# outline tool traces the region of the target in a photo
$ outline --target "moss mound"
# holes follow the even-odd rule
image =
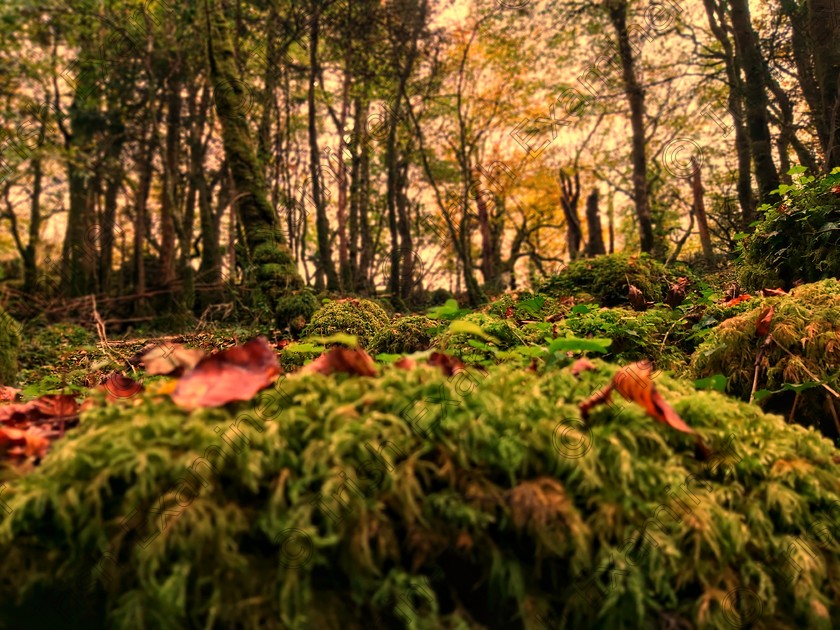
[[[0,308],[0,384],[15,385],[18,368],[18,355],[20,350],[21,340],[21,325],[4,311]]]
[[[662,375],[656,382],[661,392],[717,452],[709,463],[694,459],[691,437],[665,429],[629,402],[595,408],[588,427],[579,423],[577,403],[605,384],[617,368],[597,361],[598,369],[575,378],[568,368],[541,376],[504,367],[447,378],[430,367],[407,372],[388,368],[380,378],[292,376],[240,409],[184,412],[146,395],[134,406],[90,410],[32,474],[9,480],[2,498],[10,511],[0,523],[0,617],[12,624],[34,618],[69,628],[89,612],[83,627],[391,628],[410,621],[418,628],[541,627],[725,627],[735,619],[743,626],[831,628],[840,625],[840,548],[828,529],[840,523],[840,471],[832,445],[816,433],[715,393],[700,392]]]
[[[818,178],[803,176],[796,178],[793,184],[780,186],[784,200],[768,208],[754,231],[743,240],[743,260],[745,264],[739,275],[742,283],[749,291],[776,285],[776,279],[788,288],[797,280],[811,282],[829,277],[840,277],[840,168],[835,168],[833,172]]]
[[[370,353],[374,355],[382,353],[406,354],[424,350],[431,345],[433,338],[433,330],[438,327],[441,323],[424,316],[405,316],[397,319],[378,331],[374,336],[369,347]]]
[[[609,307],[628,304],[629,283],[640,289],[648,301],[659,302],[664,300],[669,286],[679,277],[691,275],[685,270],[677,271],[662,264],[646,254],[634,254],[620,253],[573,261],[558,274],[548,279],[539,291],[552,296],[571,296],[583,291],[595,297],[599,304]]]
[[[768,306],[772,305],[775,311],[768,331],[774,340],[762,351],[757,390],[778,391],[766,400],[770,408],[789,414],[793,409],[795,420],[808,425],[819,425],[826,435],[837,436],[838,431],[833,419],[835,413],[840,413],[840,405],[822,386],[800,391],[795,411],[792,404],[797,396],[794,390],[780,391],[786,384],[800,384],[814,381],[812,374],[836,390],[840,387],[840,281],[828,279],[820,282],[800,286],[786,296],[765,298],[757,302],[755,307],[720,324],[697,349],[692,358],[690,370],[695,377],[705,377],[720,373],[727,376],[729,392],[748,400],[753,384],[756,357],[764,341],[756,333],[756,322]]]
[[[491,347],[500,350],[505,350],[518,345],[541,343],[546,333],[545,328],[529,325],[519,328],[509,321],[482,312],[473,312],[457,320],[476,325],[487,335],[493,337],[495,341],[483,339],[469,332],[454,332],[448,328],[437,337],[434,344],[436,349],[456,356],[469,363],[476,363],[488,361],[494,359],[494,355],[487,347]]]
[[[278,325],[284,328],[288,326],[292,333],[299,334],[303,329],[314,313],[318,310],[319,304],[313,292],[307,288],[283,296],[278,299],[275,312]]]
[[[389,317],[383,308],[374,302],[366,299],[354,299],[350,298],[328,302],[317,311],[303,331],[303,336],[327,336],[340,332],[357,335],[360,345],[365,347],[379,330],[389,324]]]
[[[570,312],[573,301],[568,299],[564,301],[547,296],[525,291],[512,293],[506,293],[486,307],[486,311],[490,314],[500,318],[512,318],[516,320],[543,320],[551,316],[558,316],[565,315]]]

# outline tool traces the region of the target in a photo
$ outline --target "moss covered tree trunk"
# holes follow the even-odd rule
[[[239,217],[244,233],[244,241],[240,246],[257,283],[257,295],[265,297],[268,307],[275,308],[283,295],[304,285],[278,224],[276,213],[268,201],[266,182],[258,160],[245,116],[247,112],[241,111],[241,104],[248,99],[248,86],[240,79],[226,17],[221,0],[205,0],[208,29],[208,61],[216,111],[220,120],[223,144],[236,192]]]

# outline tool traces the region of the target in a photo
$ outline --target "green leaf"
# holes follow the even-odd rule
[[[357,347],[358,343],[358,337],[355,335],[351,335],[343,332],[339,332],[329,336],[317,337],[313,336],[306,339],[315,343],[324,345],[332,343],[338,343],[353,348]]]
[[[753,396],[754,402],[758,402],[762,400],[773,393],[772,391],[764,389],[756,391]]]
[[[444,305],[431,308],[427,311],[427,316],[432,319],[453,319],[469,312],[470,311],[460,309],[457,301],[453,299],[448,299]]]
[[[559,351],[590,351],[594,352],[605,353],[612,342],[612,339],[602,338],[595,338],[585,339],[573,337],[567,338],[559,338],[552,341],[549,346],[548,351],[552,356]]]
[[[787,172],[788,175],[795,175],[799,174],[804,173],[808,170],[807,167],[801,165],[798,165],[791,167]]]
[[[500,343],[497,339],[487,333],[476,323],[463,320],[457,320],[450,323],[449,332],[455,334],[466,334],[476,336],[495,343]]]
[[[295,343],[292,343],[283,350],[284,352],[299,353],[304,353],[323,352],[327,349],[324,346],[307,342],[299,342]]]
[[[495,349],[482,342],[472,339],[471,339],[466,342],[470,346],[484,351],[494,353]]]
[[[574,306],[571,310],[571,313],[575,315],[580,314],[586,314],[590,312],[593,308],[588,305],[584,304]]]
[[[391,363],[395,362],[404,356],[400,354],[381,353],[374,356],[375,360],[385,363]]]
[[[695,388],[702,390],[712,389],[721,392],[725,392],[728,380],[727,377],[722,374],[715,374],[709,377],[696,380],[694,383]]]

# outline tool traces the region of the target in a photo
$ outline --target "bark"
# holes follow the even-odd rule
[[[268,190],[245,117],[236,110],[247,88],[242,81],[237,68],[227,20],[220,0],[204,0],[208,27],[208,58],[211,81],[215,88],[215,106],[221,125],[224,150],[238,198],[239,219],[244,233],[244,253],[255,266],[256,278],[264,287],[263,294],[272,308],[287,290],[300,288],[303,284],[277,222],[276,213],[268,201]]]
[[[592,257],[605,254],[606,250],[603,241],[602,228],[599,210],[599,191],[595,187],[588,197],[586,203],[586,215],[588,230],[587,256]]]
[[[708,225],[704,201],[704,189],[702,183],[701,167],[697,160],[692,155],[692,183],[693,205],[694,213],[697,219],[698,231],[700,237],[704,258],[709,265],[713,265],[715,261]]]
[[[581,244],[583,239],[582,229],[578,215],[578,209],[580,194],[580,184],[579,175],[576,171],[573,180],[562,168],[559,173],[561,193],[560,198],[561,207],[566,221],[567,244],[570,260],[575,260],[579,257]]]
[[[809,28],[813,45],[814,73],[820,96],[820,110],[825,121],[827,137],[823,146],[826,172],[840,165],[840,0],[808,0]]]
[[[756,177],[762,202],[768,203],[774,201],[777,196],[770,193],[779,186],[780,180],[772,155],[772,140],[769,127],[767,90],[764,78],[764,64],[757,37],[752,28],[747,0],[731,0],[730,4],[731,10],[730,14],[738,59],[744,75],[744,91],[746,110],[746,124]]]
[[[627,0],[608,0],[610,19],[617,35],[619,54],[622,67],[624,88],[631,114],[633,173],[634,202],[639,225],[641,251],[649,253],[654,251],[655,245],[653,225],[649,202],[649,190],[647,178],[646,140],[645,131],[645,93],[637,75],[635,60],[627,29]]]

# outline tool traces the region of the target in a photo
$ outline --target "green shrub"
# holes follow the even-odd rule
[[[365,348],[377,331],[389,324],[389,317],[382,307],[370,300],[350,298],[328,302],[315,313],[303,332],[303,336],[327,336],[340,332],[356,335],[361,346]]]
[[[690,373],[697,379],[723,373],[728,379],[728,392],[747,400],[753,388],[756,356],[765,341],[756,334],[756,323],[767,307],[772,305],[775,310],[768,330],[774,341],[763,350],[756,389],[770,391],[782,390],[786,384],[800,384],[814,381],[809,372],[836,390],[840,387],[840,283],[833,278],[795,288],[786,296],[765,298],[746,302],[750,310],[726,320],[714,329],[693,354]],[[803,424],[820,426],[826,435],[838,436],[838,431],[828,404],[840,407],[826,390],[818,386],[800,392],[794,418]],[[796,391],[780,391],[768,398],[767,403],[780,412],[790,414],[796,397]]]
[[[36,618],[43,627],[185,628],[394,628],[409,618],[417,628],[568,627],[590,628],[729,627],[740,592],[758,614],[742,627],[831,629],[840,625],[840,548],[835,538],[840,522],[840,472],[832,445],[817,434],[714,392],[695,392],[691,386],[661,375],[656,386],[686,422],[697,429],[718,454],[710,463],[695,460],[691,437],[668,429],[628,402],[594,409],[589,426],[577,425],[578,403],[607,382],[617,368],[596,361],[597,370],[573,377],[569,368],[539,376],[507,367],[492,367],[486,376],[446,378],[436,369],[387,370],[378,378],[291,376],[256,401],[228,410],[182,411],[147,394],[134,405],[90,410],[31,474],[10,480],[2,497],[11,512],[0,511],[0,617],[12,627],[27,627]],[[459,404],[434,404],[443,395]]]
[[[796,176],[793,185],[780,185],[782,201],[767,207],[754,232],[743,239],[742,258],[746,265],[741,273],[741,280],[745,287],[752,290],[777,285],[772,281],[775,275],[787,288],[796,280],[811,282],[829,277],[840,277],[840,167],[818,178],[804,175],[804,167],[795,167],[791,172]]]
[[[628,304],[629,283],[640,289],[648,301],[659,302],[664,300],[669,286],[679,277],[691,275],[687,271],[668,268],[646,254],[633,254],[621,253],[573,261],[558,274],[548,279],[539,291],[555,297],[562,296],[572,296],[580,292],[591,294],[603,306],[616,306]]]
[[[402,354],[407,354],[427,349],[431,344],[433,338],[432,330],[438,327],[442,324],[427,317],[417,315],[399,318],[376,332],[370,344],[369,350],[371,354],[376,355],[381,353]]]
[[[14,385],[16,382],[16,378],[18,370],[18,359],[21,343],[21,325],[4,311],[0,308],[0,385]]]
[[[483,362],[494,358],[492,352],[474,345],[475,344],[489,345],[498,350],[505,350],[517,345],[528,343],[539,343],[545,334],[538,330],[529,329],[525,331],[519,329],[512,323],[494,316],[479,312],[468,314],[456,321],[462,321],[479,326],[485,334],[493,337],[497,341],[486,341],[473,334],[462,332],[452,332],[447,329],[435,339],[435,348],[443,352],[454,355],[469,363]]]

